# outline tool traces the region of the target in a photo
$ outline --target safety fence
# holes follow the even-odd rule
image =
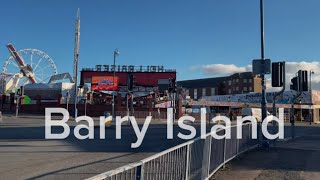
[[[251,124],[242,124],[242,139],[237,139],[237,126],[230,126],[231,136],[231,138],[216,139],[209,133],[204,136],[195,139],[184,143],[159,153],[135,163],[134,163],[100,174],[88,179],[93,180],[150,180],[148,179],[157,180],[199,180],[208,179],[220,168],[229,161],[244,152],[254,148],[258,146],[258,140],[252,138],[252,128]],[[223,129],[219,129],[215,134],[222,135],[227,131]]]

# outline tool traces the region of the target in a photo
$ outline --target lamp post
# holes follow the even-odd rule
[[[310,116],[309,120],[309,124],[311,125],[313,121],[313,110],[312,108],[313,104],[312,100],[313,102],[312,97],[312,76],[314,73],[313,69],[311,69],[310,72],[310,83],[309,88],[310,102],[309,116]]]
[[[260,0],[260,29],[261,47],[261,60],[265,60],[264,43],[264,0]],[[266,91],[265,76],[264,72],[260,77],[261,77],[261,85],[262,89],[261,96],[262,94],[261,102],[262,120],[263,121],[267,116],[267,110]],[[265,136],[262,136],[262,140],[266,140]]]
[[[114,66],[113,71],[113,84],[112,99],[112,119],[114,122],[115,118],[115,91],[114,93],[115,89],[115,84],[114,86],[115,78],[115,73],[116,65],[115,67],[116,56],[120,55],[119,54],[119,52],[117,48],[114,52],[114,59],[113,68]]]

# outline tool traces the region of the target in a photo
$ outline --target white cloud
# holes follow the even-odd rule
[[[286,90],[289,90],[289,86],[291,82],[291,78],[293,78],[299,70],[305,70],[309,71],[313,69],[314,73],[312,76],[312,89],[320,89],[320,62],[312,61],[314,62],[307,62],[304,61],[300,62],[286,62]],[[248,71],[252,71],[252,65],[240,66],[240,67],[233,64],[207,64],[209,65],[197,66],[196,66],[191,69],[195,70],[199,70],[205,75],[219,76],[223,76],[230,75],[235,73]],[[270,81],[271,76],[267,76],[267,82],[266,80],[267,87],[267,91],[277,91],[280,89],[271,87],[271,79]],[[310,77],[307,78],[310,79]],[[309,72],[308,75],[309,77]]]
[[[251,64],[249,67],[249,65],[245,67],[239,67],[233,64],[208,64],[210,65],[196,66],[191,69],[196,70],[200,70],[206,75],[222,76],[226,75],[230,75],[236,73],[248,71],[251,71]]]

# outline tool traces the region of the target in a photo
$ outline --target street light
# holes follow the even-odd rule
[[[312,104],[313,106],[312,97],[312,76],[314,73],[313,69],[311,69],[310,72],[310,83],[309,88],[310,102],[309,117],[310,115],[309,121],[310,126],[313,121],[313,115]]]
[[[113,68],[114,66],[113,73],[113,84],[112,99],[112,119],[114,122],[115,118],[115,91],[114,93],[115,88],[114,84],[115,80],[115,71],[116,65],[115,67],[116,56],[120,55],[119,54],[119,53],[118,49],[115,49],[114,54],[114,59]]]

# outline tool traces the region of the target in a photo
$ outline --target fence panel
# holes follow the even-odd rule
[[[231,137],[230,139],[226,139],[226,150],[225,155],[226,155],[225,159],[227,160],[231,158],[235,155],[237,154],[237,149],[238,143],[236,135],[237,135],[237,128],[235,127],[231,127]]]
[[[212,172],[217,170],[224,161],[224,144],[225,140],[223,139],[216,139],[212,137],[211,138],[212,140],[211,145],[210,162],[209,172]],[[217,132],[217,135],[221,135],[220,136],[224,134],[224,130],[222,130]]]
[[[168,152],[158,155],[147,160],[143,160],[142,169],[143,167],[142,175],[142,179],[145,180],[149,180],[153,179],[157,180],[178,179],[186,179],[187,164],[187,157],[188,145],[185,145]]]
[[[241,153],[257,145],[258,141],[256,140],[252,140],[251,131],[252,131],[251,124],[244,124],[242,127],[242,139],[237,139],[237,126],[227,127],[230,128],[231,135],[231,139],[216,139],[212,137],[210,132],[201,138],[200,137],[169,149],[145,159],[144,159],[137,163],[128,165],[96,176],[90,179],[104,179],[111,180],[115,179],[120,180],[124,179],[129,180],[181,180],[185,179],[190,180],[197,180],[208,179],[223,165],[227,162]],[[220,129],[216,134],[220,136],[224,135],[226,130]]]
[[[198,140],[193,142],[190,146],[190,171],[189,178],[190,180],[194,180],[201,179],[202,169],[203,154],[204,156],[203,150],[205,146],[205,141],[204,139],[200,139]]]

